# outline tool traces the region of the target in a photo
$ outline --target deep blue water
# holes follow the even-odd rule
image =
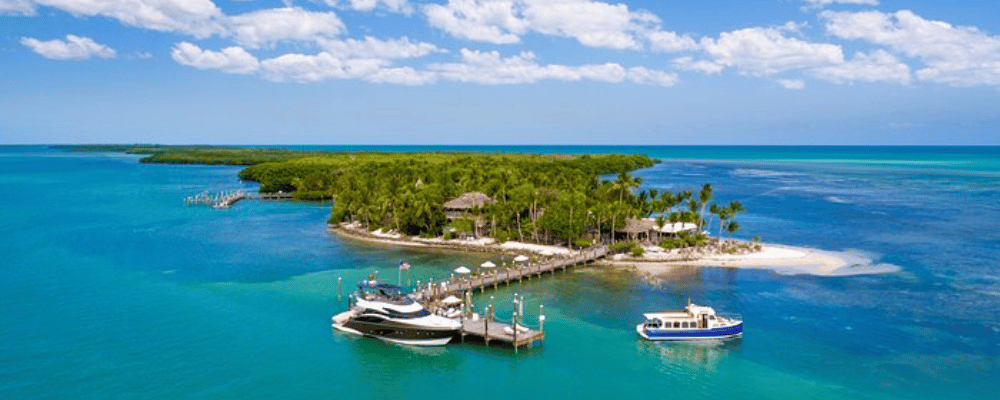
[[[652,283],[632,274],[582,268],[495,292],[498,304],[508,304],[513,291],[524,293],[532,316],[545,304],[548,338],[542,347],[519,353],[471,345],[419,350],[331,332],[328,318],[345,307],[336,297],[338,276],[348,286],[377,268],[390,281],[396,280],[394,265],[404,258],[414,264],[412,280],[445,277],[452,268],[482,262],[484,256],[421,252],[350,243],[326,232],[330,204],[246,201],[227,211],[181,205],[184,197],[203,191],[241,188],[236,167],[145,165],[133,156],[108,153],[73,153],[41,147],[0,147],[0,274],[0,399],[294,398],[307,399],[488,396],[586,398],[659,395],[728,398],[990,398],[1000,391],[1000,216],[1000,149],[993,147],[584,147],[576,146],[350,147],[354,150],[450,150],[600,153],[643,152],[664,162],[636,173],[647,187],[682,191],[712,182],[718,201],[740,200],[749,211],[740,217],[742,237],[761,236],[765,241],[857,253],[903,268],[898,274],[846,277],[785,276],[758,270],[683,268]],[[646,343],[633,333],[643,311],[683,306],[688,297],[746,318],[744,339],[708,345]]]

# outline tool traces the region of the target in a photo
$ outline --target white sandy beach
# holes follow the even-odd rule
[[[842,276],[896,272],[900,268],[886,264],[878,264],[863,256],[855,254],[773,244],[762,244],[761,250],[742,254],[719,254],[665,250],[656,246],[645,246],[643,257],[635,258],[621,254],[602,260],[601,264],[633,267],[642,273],[654,276],[664,274],[681,267],[706,267],[768,269],[780,274],[794,275],[803,274],[822,276]],[[399,246],[424,247],[435,247],[461,250],[535,253],[541,255],[571,255],[577,252],[561,246],[541,245],[509,241],[497,246],[492,238],[481,238],[475,240],[409,237],[393,232],[367,231],[359,224],[340,224],[338,229],[331,229],[336,233],[368,242]]]
[[[806,248],[769,244],[763,244],[760,251],[743,254],[703,254],[695,253],[685,256],[676,250],[667,251],[657,248],[647,248],[642,258],[634,259],[618,255],[603,263],[621,266],[633,266],[641,272],[656,275],[664,274],[678,267],[687,266],[735,268],[768,269],[783,274],[804,274],[822,276],[839,276],[895,272],[900,268],[886,264],[877,264],[865,257],[844,252],[835,252]]]

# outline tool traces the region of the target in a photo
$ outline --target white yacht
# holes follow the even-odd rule
[[[358,293],[352,296],[353,304],[348,311],[332,317],[332,327],[342,331],[377,338],[395,343],[411,345],[444,345],[459,333],[461,323],[451,319],[431,314],[421,305],[408,296],[403,294],[399,286],[373,281],[361,281],[358,286]]]
[[[645,321],[636,327],[637,333],[646,340],[689,340],[722,339],[741,336],[743,331],[743,322],[741,318],[735,317],[724,317],[716,314],[713,308],[692,304],[689,299],[688,306],[683,310],[662,311],[644,314]]]

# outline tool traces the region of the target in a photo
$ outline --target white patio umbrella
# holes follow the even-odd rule
[[[555,254],[550,250],[546,249],[539,253],[542,255],[547,256],[551,256]]]
[[[441,303],[447,306],[451,306],[459,304],[463,301],[462,300],[452,295],[449,295],[449,296],[442,300]]]
[[[484,268],[493,268],[497,265],[490,261],[483,262],[480,266]]]
[[[467,274],[471,273],[471,270],[468,268],[464,266],[460,266],[453,271],[460,274]]]
[[[525,262],[529,260],[529,258],[523,255],[519,255],[514,258],[515,263],[516,262]]]

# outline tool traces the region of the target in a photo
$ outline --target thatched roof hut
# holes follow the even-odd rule
[[[476,207],[481,207],[487,203],[492,204],[497,201],[481,192],[475,191],[471,192],[465,193],[459,197],[448,201],[443,204],[444,210],[454,210],[459,211],[470,210]]]
[[[626,224],[624,228],[619,231],[631,235],[642,233],[647,233],[658,229],[658,227],[655,222],[655,221],[647,219],[638,219],[634,218],[626,221]]]

